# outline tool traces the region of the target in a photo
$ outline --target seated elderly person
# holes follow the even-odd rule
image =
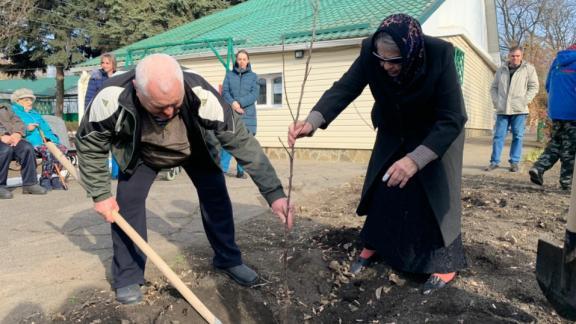
[[[47,190],[39,185],[37,177],[35,155],[33,146],[25,140],[21,139],[24,133],[24,125],[20,119],[16,116],[10,107],[0,104],[0,195],[0,199],[10,199],[14,196],[6,187],[10,161],[15,160],[21,164],[21,172],[24,194],[46,194]]]
[[[42,172],[40,180],[40,185],[48,190],[54,189],[59,190],[64,189],[63,185],[58,175],[55,170],[55,165],[62,167],[55,157],[49,152],[45,144],[45,140],[53,142],[65,155],[67,152],[67,148],[61,144],[58,138],[52,131],[51,127],[33,107],[34,102],[36,98],[30,89],[22,88],[15,91],[11,97],[12,107],[17,116],[23,121],[25,128],[25,139],[33,145],[36,152],[42,159]]]

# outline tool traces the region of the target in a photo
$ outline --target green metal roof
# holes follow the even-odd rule
[[[56,78],[43,78],[41,79],[32,80],[26,79],[20,79],[0,80],[0,93],[6,94],[10,94],[16,90],[22,88],[27,88],[32,90],[37,97],[55,97],[56,91]],[[66,76],[64,79],[64,90],[67,91],[76,87],[78,82],[79,76]]]
[[[229,38],[233,38],[235,47],[248,48],[281,45],[283,36],[287,44],[301,43],[310,41],[313,11],[309,0],[251,0],[218,12],[133,44],[115,51],[118,61],[124,61],[128,49],[156,47],[153,50],[141,51],[139,56],[155,52],[161,52],[176,56],[195,53],[211,52],[208,45],[191,44],[166,47],[158,47],[166,43]],[[320,0],[316,41],[322,41],[363,37],[370,35],[378,26],[382,19],[393,13],[404,13],[416,17],[422,24],[445,0]],[[95,58],[82,63],[77,66],[94,66],[99,64],[99,59]],[[213,46],[217,48],[225,48],[225,41]],[[139,58],[137,53],[132,53],[135,59]]]

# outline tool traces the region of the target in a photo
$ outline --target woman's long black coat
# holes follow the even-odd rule
[[[378,130],[357,213],[362,216],[366,213],[369,202],[367,193],[375,181],[382,181],[376,178],[384,166],[395,162],[389,161],[398,150],[410,152],[420,145],[424,145],[437,154],[439,158],[431,162],[416,173],[410,181],[421,181],[442,234],[445,246],[449,245],[460,233],[461,199],[461,178],[464,137],[464,126],[467,120],[466,112],[454,62],[454,47],[449,43],[433,37],[425,36],[426,65],[424,74],[408,87],[398,88],[390,86],[390,81],[372,53],[372,38],[364,39],[360,55],[345,74],[322,97],[312,110],[320,112],[326,121],[320,128],[326,128],[361,92],[369,84],[375,103],[371,114],[374,127]]]

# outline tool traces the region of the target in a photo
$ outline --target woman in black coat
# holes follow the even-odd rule
[[[350,270],[356,273],[366,266],[376,252],[391,266],[405,272],[431,274],[422,289],[425,294],[442,287],[454,278],[457,271],[465,267],[466,263],[461,236],[461,203],[460,199],[464,128],[467,118],[454,61],[454,49],[451,44],[439,39],[423,35],[420,25],[414,18],[403,14],[396,14],[386,18],[373,36],[363,41],[360,55],[345,74],[322,96],[305,121],[298,121],[289,127],[289,144],[293,146],[297,138],[312,135],[317,128],[325,129],[362,91],[368,84],[375,101],[371,115],[374,127],[378,130],[357,213],[367,217],[361,233],[365,248]]]

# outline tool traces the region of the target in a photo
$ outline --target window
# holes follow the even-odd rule
[[[282,80],[282,75],[278,73],[279,74],[271,74],[261,75],[258,81],[260,86],[259,95],[257,100],[257,104],[258,108],[282,108],[283,85]]]

